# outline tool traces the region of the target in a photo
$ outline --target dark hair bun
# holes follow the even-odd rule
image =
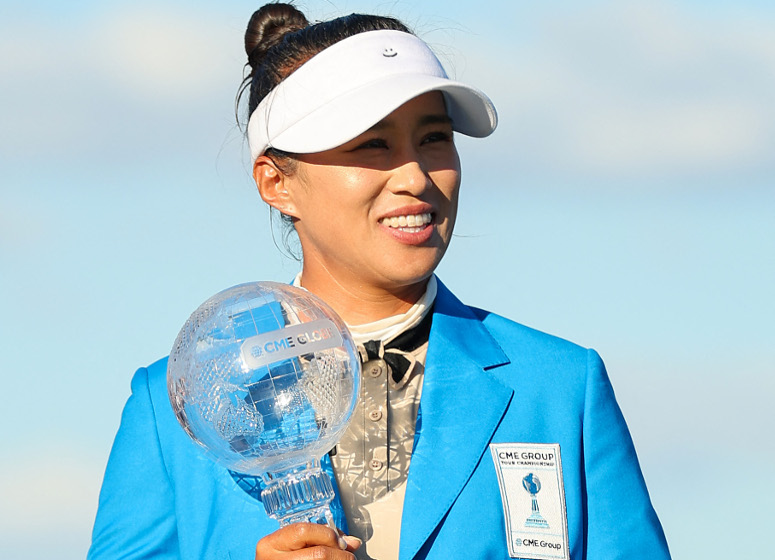
[[[251,16],[245,35],[245,49],[248,56],[246,67],[251,66],[247,76],[243,71],[243,80],[236,98],[235,111],[237,113],[243,92],[249,91],[248,118],[269,92],[309,59],[325,49],[340,41],[359,33],[380,30],[394,30],[411,33],[403,23],[393,18],[360,14],[352,14],[327,21],[310,24],[304,14],[289,3],[271,3],[263,6]]]
[[[290,4],[282,3],[265,4],[251,16],[245,35],[245,48],[248,58],[248,63],[254,71],[261,63],[269,49],[282,41],[283,37],[288,33],[300,30],[310,24],[303,13]]]

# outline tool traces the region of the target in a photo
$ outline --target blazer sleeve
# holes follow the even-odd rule
[[[88,560],[109,559],[179,559],[173,492],[162,455],[150,393],[147,370],[143,368],[136,372],[131,384],[132,392],[123,412],[119,429],[109,458],[99,499],[99,503]]]
[[[583,427],[584,466],[586,475],[585,499],[587,507],[586,536],[588,559],[664,560],[670,557],[664,533],[651,503],[639,465],[633,443],[622,414],[615,400],[614,393],[602,361],[596,352],[589,350],[588,355],[588,370]]]

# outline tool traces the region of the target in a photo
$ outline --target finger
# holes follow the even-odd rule
[[[346,550],[352,552],[358,549],[362,545],[362,541],[358,538],[353,536],[347,535],[343,535],[342,537],[345,541],[347,546]]]
[[[350,552],[334,548],[323,546],[317,546],[293,551],[269,551],[257,550],[255,560],[355,560],[354,555]]]
[[[355,560],[354,556],[351,552],[334,548],[322,546],[316,546],[311,548],[307,548],[293,552],[285,553],[293,555],[294,560]]]
[[[346,535],[342,530],[337,528],[336,530],[340,538],[344,539],[346,546],[346,551],[354,551],[358,549],[362,545],[362,541],[357,537],[350,535]]]
[[[296,523],[280,529],[260,540],[258,546],[266,546],[277,551],[293,551],[319,546],[343,550],[347,549],[347,542],[328,526],[310,523]]]

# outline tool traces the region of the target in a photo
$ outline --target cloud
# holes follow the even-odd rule
[[[146,141],[152,146],[161,127],[171,131],[182,123],[195,122],[193,117],[222,96],[226,113],[239,83],[242,62],[238,34],[203,11],[125,5],[88,14],[71,14],[66,26],[52,18],[33,18],[32,14],[17,15],[0,23],[0,50],[14,55],[0,58],[0,75],[3,128],[0,132],[0,155],[10,160],[48,158],[60,160],[76,156],[92,157],[91,151],[103,149],[118,139],[134,139],[139,149]]]
[[[585,11],[575,10],[540,18],[529,42],[525,40],[503,59],[497,58],[482,74],[483,81],[493,83],[492,92],[503,118],[500,140],[523,165],[537,170],[589,174],[593,176],[622,176],[665,175],[704,177],[720,172],[772,171],[775,166],[775,81],[775,19],[727,14],[709,17],[661,2],[607,3]],[[476,60],[493,61],[481,51]]]
[[[195,14],[146,8],[129,10],[110,14],[96,26],[92,40],[96,46],[86,60],[107,79],[114,80],[121,88],[150,99],[162,98],[177,103],[188,98],[201,98],[221,89],[223,84],[231,84],[236,77],[229,71],[240,66],[233,59],[231,68],[223,62],[230,62],[227,54],[235,54],[239,44],[239,36],[213,23],[205,14]]]
[[[768,177],[775,169],[775,72],[775,22],[771,14],[718,9],[710,15],[662,1],[588,3],[563,10],[509,4],[501,19],[471,25],[473,30],[493,29],[476,37],[460,31],[445,49],[447,22],[441,22],[440,54],[447,60],[451,50],[462,54],[446,66],[464,69],[462,78],[482,86],[494,99],[501,115],[501,127],[492,141],[472,148],[499,152],[523,172],[612,180],[668,176],[706,180],[722,174],[729,178],[752,173]],[[212,155],[214,137],[221,141],[230,128],[229,115],[244,59],[239,40],[243,20],[237,25],[224,13],[192,8],[181,12],[164,6],[122,6],[97,12],[62,26],[61,21],[17,18],[0,23],[0,49],[15,54],[0,60],[3,129],[0,133],[0,157],[9,161],[47,157],[93,161],[130,156],[144,158],[165,154],[167,159],[199,150]]]
[[[96,509],[103,462],[76,450],[71,446],[55,446],[44,451],[35,451],[31,449],[16,449],[13,458],[0,462],[0,493],[3,497],[3,506],[0,510],[0,539],[9,550],[23,550],[26,558],[44,558],[43,551],[53,552],[52,547],[56,547],[58,557],[83,557],[87,547]]]
[[[236,57],[240,55],[239,35],[212,20],[210,14],[190,10],[183,12],[164,7],[140,6],[121,7],[95,13],[89,18],[73,14],[74,20],[63,26],[60,21],[32,18],[30,14],[17,15],[15,20],[4,22],[0,43],[4,52],[15,53],[0,60],[0,75],[7,80],[20,79],[26,83],[38,78],[50,77],[38,83],[51,87],[53,78],[69,75],[71,82],[102,81],[116,85],[130,94],[169,98],[176,101],[199,98],[219,89],[219,79],[230,78],[229,69],[223,69],[223,62],[230,60],[239,68]]]

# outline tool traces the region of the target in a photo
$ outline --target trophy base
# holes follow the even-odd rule
[[[330,504],[334,497],[334,490],[329,476],[321,469],[319,461],[315,460],[304,466],[264,475],[265,488],[260,495],[267,514],[278,521],[282,527],[293,523],[306,522],[335,526],[330,509]]]
[[[525,527],[545,528],[549,528],[548,522],[539,514],[533,513],[525,522]]]

